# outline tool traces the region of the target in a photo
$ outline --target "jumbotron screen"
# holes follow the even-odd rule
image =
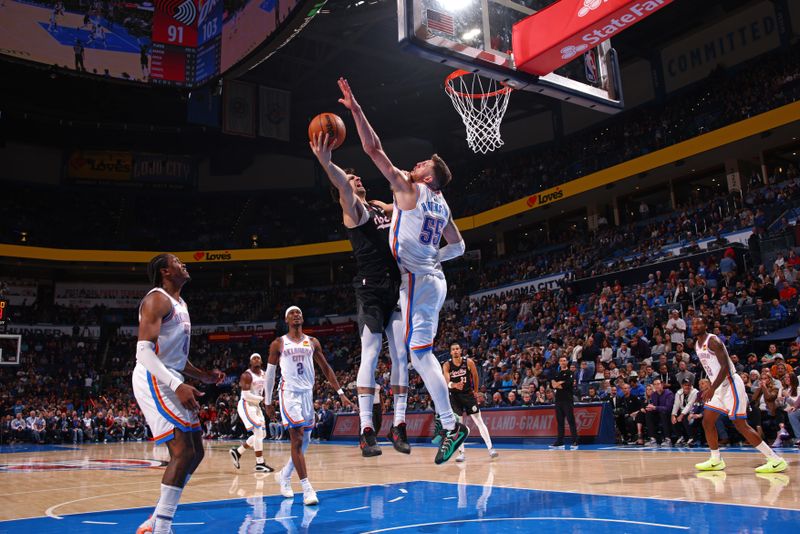
[[[193,87],[221,74],[247,56],[296,17],[306,13],[293,13],[301,0],[0,0],[0,54],[98,75],[147,83]]]

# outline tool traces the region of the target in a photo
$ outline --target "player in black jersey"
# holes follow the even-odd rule
[[[377,431],[373,410],[376,385],[375,372],[382,345],[384,331],[387,336],[391,361],[391,385],[394,398],[394,422],[388,435],[396,450],[407,454],[411,451],[407,438],[405,419],[408,383],[407,356],[399,341],[403,339],[403,324],[398,308],[400,275],[396,262],[390,251],[388,235],[391,217],[386,204],[366,201],[366,191],[359,177],[342,169],[331,161],[331,147],[334,141],[324,134],[311,141],[310,146],[331,181],[343,213],[343,222],[352,247],[358,270],[354,283],[357,307],[359,332],[361,339],[361,359],[357,380],[361,432],[360,445],[363,456],[377,456],[382,453],[376,439]]]
[[[443,364],[443,373],[448,385],[451,406],[456,417],[462,417],[463,413],[472,418],[475,425],[479,430],[492,458],[496,458],[499,454],[493,447],[490,435],[480,413],[477,403],[477,397],[479,382],[476,365],[472,359],[463,357],[460,343],[452,343],[450,349],[451,359]],[[464,447],[462,444],[456,461],[461,462],[465,461]]]

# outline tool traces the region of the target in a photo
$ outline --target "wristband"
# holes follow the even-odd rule
[[[337,390],[337,394],[340,396],[344,396],[344,392],[342,388],[341,387]]]
[[[448,388],[453,389],[453,384],[452,382],[448,382]]]

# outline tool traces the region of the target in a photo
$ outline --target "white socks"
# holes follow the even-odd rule
[[[470,415],[470,416],[477,427],[488,449],[492,449],[493,447],[490,435],[484,421],[482,419],[480,412]]]
[[[161,496],[154,513],[155,521],[154,520],[153,534],[170,534],[171,530],[172,521],[178,505],[183,488],[161,484]]]
[[[719,460],[720,458],[720,453],[718,449],[716,450],[710,450],[711,459],[715,460]]]
[[[393,425],[397,426],[400,424],[405,422],[405,416],[407,408],[407,403],[408,393],[395,393],[394,398],[394,420]]]
[[[375,429],[374,428],[372,413],[373,400],[374,396],[373,394],[366,394],[358,393],[358,402],[360,422],[360,429],[362,433],[367,427]]]
[[[772,458],[777,458],[779,457],[763,440],[756,448],[769,459]]]
[[[291,478],[294,471],[294,465],[291,456],[289,460],[285,466],[282,471],[282,478],[287,479]],[[302,444],[301,451],[305,455],[307,449],[310,443],[310,439],[311,431],[304,431]]]
[[[308,493],[309,491],[313,491],[313,489],[308,479],[306,478],[300,480],[301,485],[303,493]]]
[[[254,444],[255,440],[254,435],[251,435],[246,441],[247,448],[244,443],[237,448],[237,452],[242,456],[249,447],[251,449],[254,448]]]
[[[265,432],[263,429],[255,427],[253,431],[253,436],[250,436],[253,440],[252,446],[255,451],[259,452],[263,451],[263,441]]]
[[[455,428],[456,421],[449,400],[449,395],[448,388],[442,373],[441,367],[430,349],[420,353],[411,350],[411,359],[413,366],[422,378],[434,404],[436,411],[439,415],[443,428],[449,431]]]

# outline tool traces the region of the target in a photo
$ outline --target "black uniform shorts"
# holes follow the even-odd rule
[[[358,279],[354,281],[357,308],[359,336],[363,331],[364,324],[373,333],[382,333],[388,325],[393,312],[398,309],[400,281],[388,276],[379,279],[371,278]]]

